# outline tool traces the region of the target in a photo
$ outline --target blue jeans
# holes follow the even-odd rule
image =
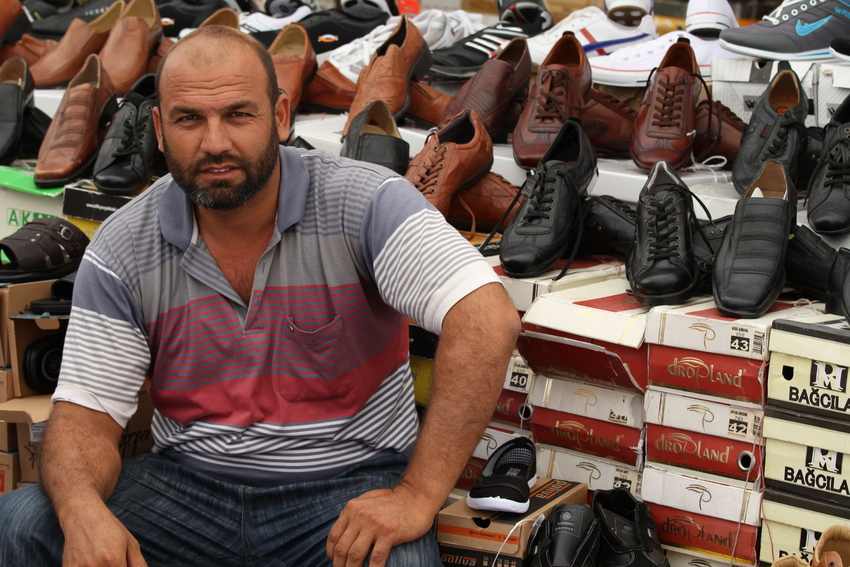
[[[200,473],[161,455],[150,454],[126,461],[114,493],[107,503],[108,507],[137,539],[149,566],[227,566],[270,567],[331,565],[325,554],[325,542],[330,529],[347,502],[369,490],[391,487],[398,483],[405,466],[403,457],[391,458],[388,463],[363,466],[337,478],[288,484],[283,486],[261,487],[231,483]],[[0,497],[0,564],[4,567],[61,566],[63,535],[49,500],[39,487],[28,487]],[[433,532],[420,539],[394,548],[387,565],[393,567],[440,566],[439,553]]]

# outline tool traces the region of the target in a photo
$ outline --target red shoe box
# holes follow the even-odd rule
[[[530,418],[532,411],[531,407],[527,402],[528,394],[524,394],[506,389],[503,389],[501,393],[495,410],[493,416],[494,419],[517,425],[522,425],[527,423]]]

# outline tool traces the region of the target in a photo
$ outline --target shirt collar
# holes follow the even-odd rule
[[[303,217],[309,185],[309,174],[299,151],[288,147],[280,146],[279,151],[281,170],[277,217],[277,228],[281,234],[299,222]],[[163,237],[166,241],[184,251],[190,246],[195,227],[193,207],[185,193],[173,179],[165,189],[159,205],[160,228]]]

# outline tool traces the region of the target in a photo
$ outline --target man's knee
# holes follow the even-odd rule
[[[0,497],[0,565],[7,567],[25,567],[55,564],[61,560],[61,552],[63,544],[63,536],[51,504],[39,486],[29,486]]]
[[[433,531],[427,534],[418,540],[397,546],[393,548],[386,563],[386,567],[437,567],[442,566],[440,559],[438,546]]]

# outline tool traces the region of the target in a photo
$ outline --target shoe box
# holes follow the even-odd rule
[[[808,563],[813,557],[815,547],[823,532],[831,526],[841,524],[850,526],[850,510],[846,506],[827,503],[784,492],[768,489],[765,493],[762,506],[762,516],[763,520],[759,556],[759,560],[764,564],[771,564],[779,558],[791,555],[796,555]]]
[[[16,488],[19,480],[20,468],[19,455],[16,453],[0,452],[0,495],[8,493]]]
[[[527,551],[530,538],[539,519],[545,518],[556,506],[569,503],[581,504],[587,501],[587,488],[581,484],[556,479],[541,479],[531,491],[529,510],[524,514],[479,511],[470,509],[464,500],[457,501],[441,510],[437,519],[437,538],[443,563],[448,567],[476,565],[498,565],[508,567],[521,567]]]
[[[613,277],[605,280],[566,290],[562,290],[539,297],[523,317],[523,329],[517,344],[519,351],[535,373],[555,378],[562,377],[640,391],[645,389],[647,381],[647,346],[643,341],[649,307],[640,304],[629,292],[629,282],[623,277]]]
[[[589,492],[600,490],[610,490],[616,488],[625,488],[637,496],[640,494],[641,472],[639,468],[612,460],[545,444],[537,443],[537,474],[556,479],[582,483],[587,486]]]
[[[850,363],[850,332],[845,318],[834,317],[834,321],[821,324],[810,324],[781,320],[774,323],[770,338],[771,359],[767,383],[767,403],[772,406],[828,418],[850,421],[850,394],[848,390],[848,367]]]
[[[650,386],[645,395],[646,445],[646,456],[648,461],[704,472],[740,480],[754,480],[760,478],[763,455],[762,427],[764,416],[761,406],[742,402],[729,403],[722,399]]]
[[[827,125],[838,107],[850,93],[850,65],[844,65],[836,63],[824,63],[819,65],[819,71],[817,99],[817,121],[819,126],[823,127]]]
[[[10,235],[29,222],[40,219],[61,216],[62,212],[62,201],[63,189],[42,189],[35,186],[33,176],[34,161],[30,162],[15,162],[15,166],[0,166],[0,214],[0,239]]]
[[[28,336],[15,336],[16,323],[13,317],[27,310],[33,300],[49,297],[53,280],[9,285],[0,284],[0,369],[6,368],[10,370],[12,375],[10,381],[6,375],[4,379],[5,387],[0,389],[0,402],[4,398],[21,397],[27,389],[17,378],[19,364],[18,359],[28,344]],[[28,334],[46,334],[46,332],[39,333],[30,329]]]
[[[107,219],[110,215],[132,200],[132,196],[111,195],[99,192],[91,180],[86,179],[76,181],[65,186],[62,214],[66,216],[100,223]]]
[[[4,402],[14,397],[14,388],[12,371],[9,367],[8,369],[0,369],[0,403]]]
[[[780,62],[742,57],[738,58],[715,58],[712,65],[712,97],[727,106],[745,122],[749,121],[760,96],[764,93],[773,77],[779,70]],[[792,61],[787,63],[798,76],[809,100],[809,114],[806,121],[807,126],[818,126],[817,107],[819,72],[819,64],[805,61]]]
[[[620,390],[569,379],[551,379],[538,375],[528,400],[532,407],[531,426],[536,441],[592,455],[607,458],[639,468],[642,461],[643,433],[643,396],[632,390]]]
[[[506,442],[518,436],[531,437],[531,433],[528,429],[524,429],[508,424],[493,421],[486,427],[469,460],[463,470],[455,486],[459,489],[469,490],[479,478],[489,458],[496,449]]]
[[[730,563],[728,560],[720,561],[715,555],[702,552],[697,550],[685,549],[667,545],[662,545],[665,551],[669,567],[729,567]],[[732,565],[750,565],[750,563],[735,561]]]

